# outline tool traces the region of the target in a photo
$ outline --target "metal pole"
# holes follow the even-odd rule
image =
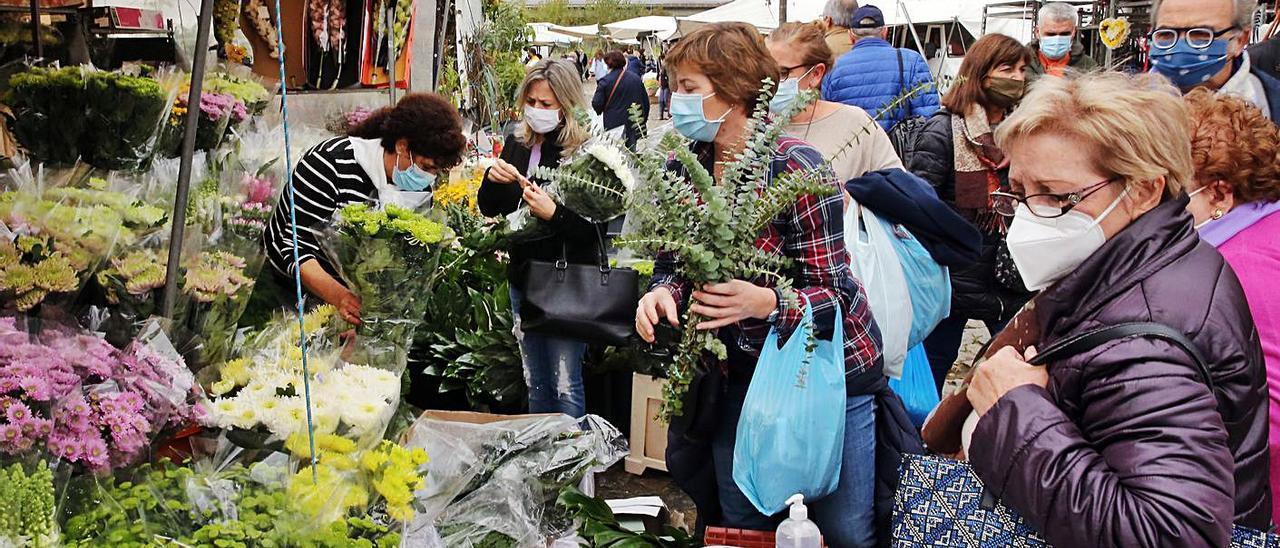
[[[185,229],[187,208],[198,119],[200,112],[199,106],[205,69],[214,0],[201,0],[197,24],[197,33],[187,105],[188,105],[184,137],[182,143],[180,165],[172,221],[172,230],[169,245],[163,304],[163,316],[172,320],[177,297],[177,280]]]
[[[789,0],[780,0],[779,13],[779,25],[787,22],[788,8],[788,4]]]
[[[396,103],[396,64],[395,33],[394,28],[396,13],[396,0],[385,0],[385,11],[386,23],[385,27],[388,34],[388,44],[389,58],[387,70],[389,78],[389,95],[390,105],[394,107]]]
[[[31,27],[34,50],[36,58],[43,58],[43,48],[40,33],[39,0],[30,0],[30,5]]]

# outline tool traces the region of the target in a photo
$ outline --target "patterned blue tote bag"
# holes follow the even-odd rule
[[[940,548],[1037,548],[1049,546],[1035,529],[1015,512],[1004,505],[984,498],[983,484],[969,464],[944,457],[921,455],[904,455],[899,486],[895,498],[892,518],[893,546],[899,548],[935,547]],[[1232,534],[1231,548],[1280,548],[1280,536],[1236,526]]]

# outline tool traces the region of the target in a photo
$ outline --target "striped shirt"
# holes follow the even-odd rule
[[[372,179],[356,161],[352,143],[348,137],[337,137],[323,142],[309,149],[297,163],[292,174],[292,184],[295,189],[298,247],[298,265],[315,258],[328,272],[336,272],[318,244],[320,236],[331,221],[336,210],[354,203],[373,203],[377,201],[377,192]],[[264,244],[269,262],[281,274],[291,276],[295,273],[289,205],[289,189],[286,185],[264,236]]]

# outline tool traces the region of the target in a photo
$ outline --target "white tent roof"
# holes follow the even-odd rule
[[[768,33],[778,26],[777,5],[775,1],[767,0],[734,0],[729,3],[715,8],[685,17],[678,17],[678,31],[682,36],[708,24],[722,22],[743,22],[753,25],[762,32]]]
[[[676,32],[678,24],[676,18],[667,16],[643,16],[604,25],[610,36],[616,40],[628,40],[635,39],[640,33],[653,32],[659,40],[665,40],[669,38]]]
[[[1009,1],[1005,0],[876,0],[867,3],[881,8],[888,26],[905,25],[909,21],[914,24],[937,24],[957,21],[975,36],[982,36],[983,7],[989,4]],[[996,32],[1006,34],[1025,42],[1031,39],[1031,21],[1002,18],[990,18],[988,22],[987,33]],[[788,0],[788,21],[811,21],[820,17],[826,0]]]
[[[536,45],[567,45],[576,43],[581,41],[581,39],[551,30],[554,25],[550,23],[540,22],[536,22],[527,24],[533,31],[533,36],[532,43]]]
[[[593,38],[599,36],[600,32],[599,25],[593,24],[584,26],[566,27],[555,25],[551,25],[550,29],[554,32],[578,38]]]

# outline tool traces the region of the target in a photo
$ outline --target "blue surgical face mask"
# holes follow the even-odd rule
[[[1196,49],[1188,44],[1185,37],[1180,37],[1172,48],[1167,49],[1151,48],[1150,55],[1152,71],[1167,77],[1178,87],[1185,91],[1202,84],[1218,74],[1229,61],[1229,40],[1215,40],[1205,49]]]
[[[1049,36],[1041,39],[1039,45],[1040,52],[1049,59],[1054,60],[1060,60],[1070,52],[1073,44],[1072,36],[1068,35],[1066,36]]]
[[[709,120],[704,116],[703,105],[705,99],[714,96],[714,93],[704,96],[692,93],[672,93],[670,110],[676,130],[687,138],[695,141],[710,142],[714,140],[723,121],[727,117],[728,112],[718,120]]]
[[[784,113],[792,104],[798,96],[800,92],[799,85],[800,80],[804,79],[815,69],[817,65],[815,65],[798,78],[789,78],[781,82],[774,96],[770,101],[770,111],[777,113]]]
[[[399,155],[397,155],[397,162],[393,169],[392,180],[395,185],[401,190],[413,192],[420,192],[432,187],[436,183],[437,176],[424,170],[412,162],[410,157],[409,168],[402,170],[399,166]]]

